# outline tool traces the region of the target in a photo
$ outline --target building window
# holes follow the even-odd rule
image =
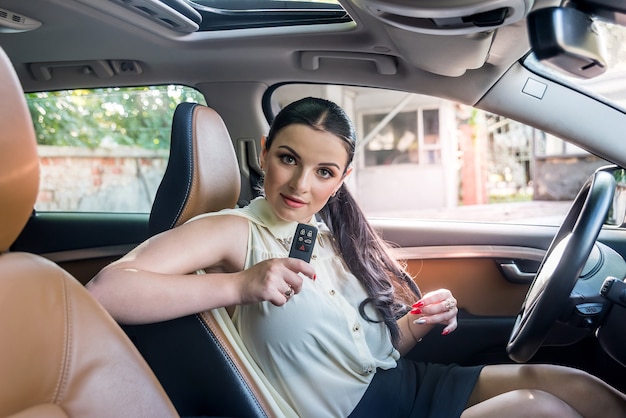
[[[395,114],[381,113],[364,114],[362,117],[364,132],[362,143],[364,150],[364,166],[373,166],[399,164],[439,164],[441,160],[441,146],[439,130],[439,109],[421,109],[416,111],[399,112]]]

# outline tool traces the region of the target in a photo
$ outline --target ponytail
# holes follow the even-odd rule
[[[421,298],[421,292],[413,280],[404,269],[387,251],[388,246],[372,228],[362,211],[344,184],[322,209],[319,213],[322,219],[330,229],[334,238],[333,244],[337,252],[341,254],[348,268],[363,285],[369,296],[359,305],[359,311],[362,317],[371,322],[378,322],[367,316],[365,309],[367,304],[372,303],[381,316],[383,321],[389,329],[392,340],[396,345],[400,338],[400,332],[396,321],[410,310],[397,296],[396,290],[402,290]]]

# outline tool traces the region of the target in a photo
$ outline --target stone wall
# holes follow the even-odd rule
[[[41,169],[40,192],[36,206],[38,211],[62,211],[149,212],[157,188],[167,165],[168,150],[153,151],[128,147],[119,147],[93,150],[85,148],[46,146],[39,146]]]

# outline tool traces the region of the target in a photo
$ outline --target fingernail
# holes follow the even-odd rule
[[[426,319],[425,318],[421,318],[413,322],[415,324],[424,324],[426,323]]]
[[[417,308],[413,308],[410,312],[410,314],[420,314],[422,313],[421,309]]]
[[[441,335],[445,335],[444,336],[449,334],[451,332],[447,329],[444,329],[441,334]]]
[[[315,281],[317,277],[316,274],[314,274],[312,279],[314,280],[312,281]]]
[[[419,308],[424,306],[424,302],[423,301],[419,301],[412,305],[413,308]]]

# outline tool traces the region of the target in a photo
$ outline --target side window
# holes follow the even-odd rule
[[[308,96],[324,97],[337,103],[349,114],[357,129],[357,143],[352,175],[346,183],[366,214],[371,217],[457,220],[559,225],[581,186],[591,173],[607,162],[542,131],[509,119],[461,104],[438,98],[396,91],[347,86],[290,84],[278,87],[271,96],[274,112],[294,100]]]
[[[144,87],[88,89],[49,92],[27,93],[26,97],[35,128],[41,165],[40,190],[35,209],[39,211],[124,212],[149,212],[157,188],[167,165],[173,112],[179,103],[186,101],[207,104],[201,93],[188,87],[169,85]]]

